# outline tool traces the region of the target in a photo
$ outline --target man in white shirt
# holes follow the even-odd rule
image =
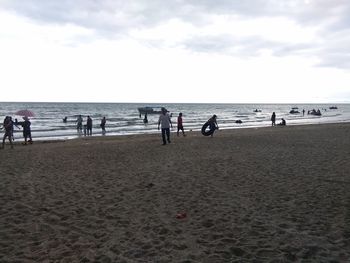
[[[161,110],[162,112],[159,117],[158,125],[158,129],[159,131],[161,125],[161,129],[162,135],[163,145],[166,145],[166,140],[169,144],[171,142],[170,139],[170,126],[172,129],[172,123],[169,115],[164,107],[163,106]]]

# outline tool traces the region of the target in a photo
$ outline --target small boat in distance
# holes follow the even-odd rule
[[[322,115],[320,110],[318,109],[317,111],[314,109],[310,111],[308,111],[308,115],[309,114],[317,116],[321,116]]]
[[[292,107],[292,108],[289,113],[292,114],[298,114],[301,112],[298,111],[298,107]]]
[[[159,106],[155,107],[145,106],[147,107],[140,107],[138,108],[140,119],[142,115],[151,114],[160,114],[162,112],[161,109],[164,108]]]
[[[329,107],[329,109],[338,109],[338,107],[336,106],[333,106]]]

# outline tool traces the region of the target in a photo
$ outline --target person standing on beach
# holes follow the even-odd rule
[[[88,117],[87,115],[87,122],[86,127],[87,131],[87,135],[90,136],[92,135],[92,120],[89,115]]]
[[[183,126],[182,113],[180,112],[178,117],[177,120],[177,136],[179,136],[179,131],[181,130],[184,137],[185,135],[186,137]]]
[[[209,127],[210,130],[212,131],[211,136],[212,138],[216,129],[219,129],[219,127],[217,123],[217,115],[214,114],[208,121]]]
[[[101,126],[102,131],[102,135],[105,135],[106,133],[105,127],[106,123],[106,119],[104,116],[101,121],[100,128]]]
[[[276,125],[275,121],[276,123],[276,116],[275,112],[273,112],[271,118],[272,126],[275,126]]]
[[[168,143],[171,143],[170,138],[170,126],[172,129],[172,123],[169,115],[167,111],[163,106],[161,109],[161,113],[159,117],[158,124],[158,131],[160,128],[160,124],[161,126],[161,130],[163,145],[166,145],[166,138]]]
[[[16,121],[13,121],[11,116],[9,117],[12,123],[12,127],[11,136],[13,142],[15,140],[14,135],[14,127],[17,127],[15,128],[20,129],[18,126],[17,119],[14,120]]]
[[[5,143],[6,137],[7,137],[10,143],[11,147],[12,150],[13,148],[12,138],[13,134],[13,128],[14,124],[11,118],[12,117],[6,116],[3,123],[3,127],[5,130],[5,132],[3,137],[2,146],[1,148],[4,149],[5,145]]]
[[[76,122],[77,122],[77,131],[80,132],[82,131],[82,127],[83,119],[81,115],[79,115]]]
[[[23,117],[24,122],[22,122],[23,131],[24,143],[26,145],[27,145],[27,141],[31,144],[32,144],[31,127],[30,128],[31,124],[31,123],[28,117],[24,116],[26,117]],[[29,137],[29,141],[28,139]]]

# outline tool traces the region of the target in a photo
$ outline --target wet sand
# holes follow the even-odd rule
[[[176,137],[173,132],[171,145],[162,146],[160,135],[147,135],[91,138],[52,143],[36,142],[29,146],[16,145],[12,151],[9,146],[0,151],[1,168],[0,173],[0,262],[221,262],[349,262],[350,256],[350,123],[300,126],[274,127],[218,131],[212,139],[191,131],[187,137]],[[176,218],[181,213],[184,218]]]

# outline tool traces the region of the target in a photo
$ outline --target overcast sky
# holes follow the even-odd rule
[[[293,103],[350,102],[350,0],[135,0],[131,1],[111,0],[0,0],[0,73],[1,101],[124,102],[145,102],[282,103]]]

